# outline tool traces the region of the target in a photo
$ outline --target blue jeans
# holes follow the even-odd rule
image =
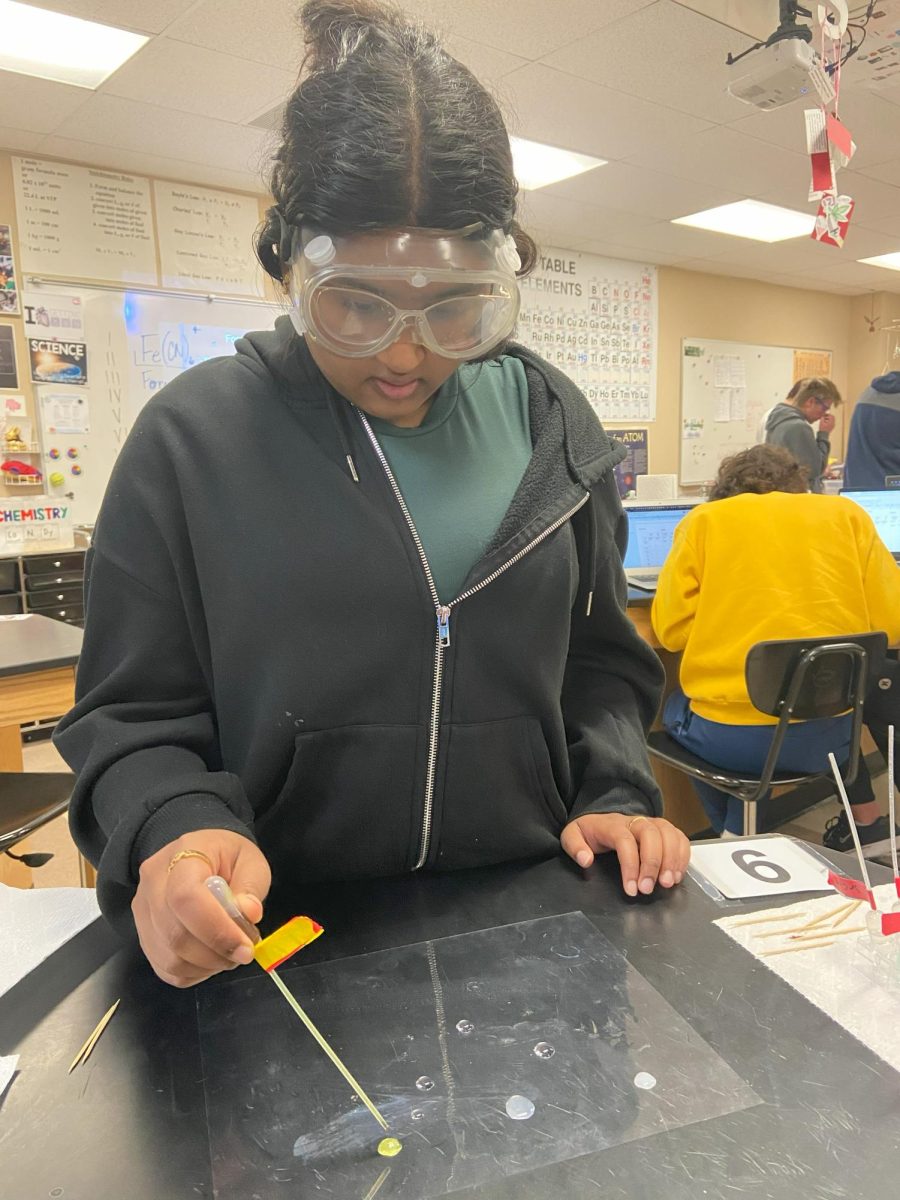
[[[679,688],[668,697],[663,714],[663,726],[672,738],[686,749],[709,762],[726,769],[751,774],[762,771],[774,733],[775,725],[731,725],[709,720],[691,711],[688,699]],[[800,774],[828,770],[827,753],[833,753],[839,765],[845,763],[849,755],[851,716],[845,716],[800,722],[789,725],[778,761],[778,769]],[[743,802],[695,778],[692,783],[716,833],[741,834],[743,827]],[[849,796],[852,803],[860,803],[855,784]],[[860,758],[860,772],[865,770]],[[859,776],[856,785],[863,784]]]

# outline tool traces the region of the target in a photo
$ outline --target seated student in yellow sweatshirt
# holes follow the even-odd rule
[[[671,694],[664,710],[664,726],[675,740],[704,759],[733,770],[759,771],[765,761],[775,722],[750,704],[743,675],[747,653],[754,644],[764,640],[886,631],[890,645],[900,641],[900,570],[878,535],[868,514],[854,502],[839,496],[809,494],[806,470],[781,447],[758,445],[723,461],[708,502],[693,509],[678,526],[670,553],[660,574],[652,611],[652,625],[664,649],[683,652],[680,669],[681,690]],[[778,767],[799,772],[827,769],[827,752],[832,751],[839,763],[848,758],[850,716],[792,723],[787,734]],[[889,834],[888,819],[880,815],[863,761],[850,794],[862,841],[875,849]],[[743,805],[710,785],[693,782],[716,833],[734,836],[742,831]],[[830,821],[824,844],[841,849],[852,847],[846,816]],[[885,729],[868,722],[879,744],[886,740]]]

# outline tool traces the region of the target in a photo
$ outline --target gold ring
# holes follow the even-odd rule
[[[650,819],[644,815],[637,815],[631,819],[628,823],[626,827],[627,831],[631,831],[633,825],[639,821],[646,821]]]
[[[199,858],[205,861],[213,872],[216,872],[211,859],[204,853],[196,850],[186,849],[178,852],[171,860],[168,865],[168,874],[172,871],[175,865],[181,860],[188,858]]]

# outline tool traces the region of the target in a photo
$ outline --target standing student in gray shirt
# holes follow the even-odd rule
[[[768,414],[765,427],[765,443],[783,447],[802,465],[809,469],[810,491],[821,493],[823,489],[822,478],[827,465],[830,451],[830,434],[836,424],[832,409],[842,403],[840,392],[832,381],[826,378],[806,378],[796,382],[783,403],[776,405]],[[818,421],[818,434],[811,427]]]

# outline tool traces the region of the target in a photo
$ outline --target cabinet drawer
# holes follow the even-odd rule
[[[81,585],[83,581],[83,572],[77,571],[59,571],[54,574],[25,576],[25,589],[29,592],[35,592],[50,589],[58,589],[65,586]]]
[[[64,552],[54,555],[31,555],[23,557],[23,567],[26,576],[57,574],[63,572],[84,572],[84,552]]]
[[[41,616],[74,624],[80,624],[84,618],[84,609],[82,603],[72,603],[38,610]]]
[[[0,561],[0,593],[7,593],[17,591],[19,586],[18,573],[18,565],[15,560]]]
[[[72,604],[83,606],[83,588],[80,582],[64,587],[48,588],[26,593],[26,600],[27,608],[32,611],[42,611],[46,609]]]
[[[21,613],[22,609],[20,597],[17,593],[10,595],[0,595],[0,615],[11,615]]]

